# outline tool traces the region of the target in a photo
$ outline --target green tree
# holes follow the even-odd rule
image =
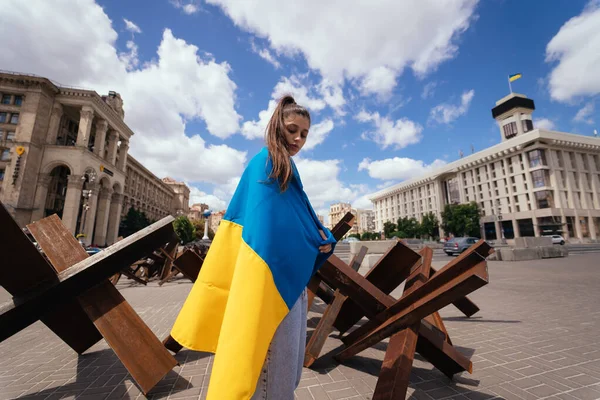
[[[350,237],[354,237],[359,240],[361,239],[360,234],[356,233],[354,233],[347,236]]]
[[[433,212],[429,212],[424,214],[421,221],[420,227],[421,235],[427,238],[432,238],[438,235],[439,229],[439,222],[437,216]]]
[[[468,204],[458,204],[446,205],[446,206],[442,214],[442,226],[445,231],[452,233],[456,236],[469,236],[480,237],[480,229],[479,222],[480,212],[477,203],[472,202]]]
[[[190,221],[187,216],[182,215],[176,218],[173,222],[174,229],[183,245],[192,241],[196,238],[194,225]]]
[[[120,222],[119,231],[120,236],[126,237],[150,225],[150,222],[146,216],[145,213],[137,211],[134,207],[130,207],[124,219]]]
[[[386,221],[384,224],[384,234],[386,238],[387,238],[391,237],[392,233],[394,233],[396,230],[396,224],[390,221]]]
[[[397,222],[397,230],[399,233],[401,238],[413,238],[420,237],[421,231],[420,223],[414,218],[400,217]]]
[[[363,232],[360,239],[364,241],[375,240],[376,236],[376,234],[371,232]]]

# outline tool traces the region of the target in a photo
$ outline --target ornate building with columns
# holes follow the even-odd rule
[[[441,222],[441,214],[446,205],[476,202],[481,213],[480,226],[482,237],[488,240],[512,239],[522,236],[536,236],[560,234],[572,242],[584,242],[597,241],[600,237],[600,138],[535,128],[532,119],[535,103],[524,95],[513,93],[497,102],[492,111],[492,117],[497,121],[502,140],[499,144],[457,160],[429,173],[384,189],[369,196],[374,205],[376,229],[381,232],[386,221],[396,222],[399,217],[413,217],[420,221],[424,213],[433,212]]]
[[[85,243],[102,245],[115,243],[121,219],[131,205],[147,213],[150,219],[157,219],[173,212],[176,207],[185,208],[173,189],[151,173],[138,162],[128,155],[129,141],[134,134],[124,122],[123,102],[119,94],[111,91],[104,97],[93,91],[60,86],[43,77],[12,73],[0,73],[0,199],[21,227],[52,214],[57,214],[68,229],[74,234],[83,234],[82,239]]]

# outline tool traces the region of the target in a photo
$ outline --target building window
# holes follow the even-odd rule
[[[531,172],[533,187],[536,188],[547,186],[549,186],[549,180],[548,171],[546,170],[537,170]]]
[[[544,151],[540,149],[536,149],[531,151],[527,153],[529,160],[529,164],[530,168],[533,168],[539,166],[543,166],[547,165],[546,162]]]
[[[3,181],[4,179],[5,173],[5,169],[1,168],[3,169],[0,169],[0,181]]]
[[[13,124],[17,124],[19,119],[19,114],[17,113],[15,113],[11,115],[10,123]]]
[[[21,106],[23,101],[23,96],[19,95],[16,95],[14,101],[14,105]]]
[[[15,132],[13,131],[8,131],[6,134],[6,140],[12,140],[10,141],[14,140],[15,136]],[[1,132],[0,135],[1,137]]]
[[[539,209],[550,208],[554,208],[554,205],[552,191],[550,191],[544,190],[546,191],[541,191],[535,192],[536,202],[537,200],[537,205]]]
[[[576,169],[576,161],[574,155],[574,153],[570,152],[569,151],[570,164],[570,168],[572,169]]]
[[[528,119],[523,119],[522,122],[523,131],[526,132],[533,130],[533,125],[532,121]]]
[[[7,105],[11,104],[11,95],[7,94],[4,94],[2,97],[1,104],[3,104]]]
[[[582,162],[584,171],[585,170],[589,170],[588,159],[587,154],[581,154]]]
[[[508,139],[513,137],[517,135],[518,131],[517,130],[517,126],[515,122],[511,122],[503,126],[504,133],[506,138]]]
[[[8,161],[10,158],[10,150],[8,149],[2,149],[2,152],[0,157],[0,161]]]
[[[5,112],[0,112],[0,123],[6,123],[8,119],[8,114]]]

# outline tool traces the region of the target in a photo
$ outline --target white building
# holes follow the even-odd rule
[[[481,227],[486,239],[512,238],[522,236],[540,236],[545,234],[560,233],[574,241],[584,241],[596,240],[600,233],[600,138],[543,130],[534,128],[531,115],[535,108],[533,100],[522,95],[513,93],[497,102],[491,113],[498,123],[502,137],[501,143],[479,152],[460,159],[430,173],[401,183],[372,194],[369,199],[374,203],[376,230],[382,232],[384,221],[396,222],[399,217],[414,217],[420,221],[423,214],[432,211],[441,222],[441,213],[447,204],[476,202],[481,210]]]

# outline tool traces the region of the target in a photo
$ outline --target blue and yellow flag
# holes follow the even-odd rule
[[[215,353],[214,362],[207,395],[208,400],[233,400],[250,399],[254,392],[271,341],[278,326],[293,306],[312,276],[332,253],[319,253],[318,246],[330,243],[335,247],[335,238],[319,221],[304,191],[296,166],[292,161],[294,176],[287,190],[281,194],[279,185],[268,178],[272,165],[267,148],[263,148],[249,163],[218,229],[197,279],[172,328],[171,336],[184,347],[194,350]],[[326,233],[327,239],[322,239],[319,229]]]
[[[512,82],[522,77],[522,74],[520,73],[516,73],[518,74],[509,75],[509,81]]]

